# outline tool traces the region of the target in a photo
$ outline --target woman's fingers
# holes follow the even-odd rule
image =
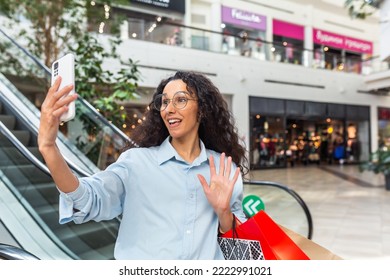
[[[214,158],[211,154],[210,157],[210,170],[211,176],[215,175],[216,174],[216,170],[215,165]]]
[[[225,172],[225,153],[222,153],[220,159],[219,175],[223,176]]]
[[[227,160],[227,164],[225,172],[225,176],[228,180],[230,178],[231,168],[232,162],[232,158],[229,156]]]

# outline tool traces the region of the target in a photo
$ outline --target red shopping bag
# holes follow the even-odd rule
[[[245,222],[235,227],[235,231],[231,230],[220,236],[222,238],[232,238],[248,240],[256,240],[260,242],[263,255],[266,260],[309,260],[309,258],[294,242],[268,215],[265,211],[261,210],[256,214]]]

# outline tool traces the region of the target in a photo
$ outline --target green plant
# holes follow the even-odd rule
[[[88,32],[74,45],[69,48],[76,56],[76,66],[75,72],[76,80],[76,92],[81,96],[92,103],[96,109],[100,111],[103,116],[119,127],[125,121],[126,115],[126,111],[121,109],[120,102],[136,98],[136,91],[138,87],[139,74],[137,63],[130,59],[127,63],[122,62],[123,67],[115,73],[103,68],[104,59],[112,57],[117,57],[112,48],[110,53],[100,45],[97,39]],[[120,42],[113,40],[111,46],[116,46]]]
[[[351,18],[364,19],[371,15],[379,8],[383,1],[384,0],[346,0],[344,4],[344,5],[348,10],[348,12]]]
[[[390,151],[386,148],[381,148],[374,152],[374,153],[370,154],[370,157],[368,161],[362,163],[359,167],[359,168],[361,172],[367,170],[367,171],[371,171],[377,174],[381,173],[385,175],[385,176],[390,175]]]

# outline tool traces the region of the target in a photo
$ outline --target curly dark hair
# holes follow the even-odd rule
[[[234,118],[228,108],[227,102],[223,98],[218,88],[208,78],[201,74],[194,72],[190,72],[178,71],[172,76],[161,81],[153,95],[152,101],[157,94],[162,94],[165,87],[170,81],[177,80],[181,80],[186,84],[188,92],[192,95],[195,94],[198,100],[198,117],[200,124],[198,133],[206,148],[220,153],[225,152],[227,156],[231,156],[234,163],[239,166],[242,174],[244,175],[248,173],[248,161],[245,148],[240,142]],[[159,111],[153,108],[153,100],[144,115],[145,119],[132,133],[132,140],[140,147],[150,147],[159,145],[170,135],[160,115]],[[135,144],[129,144],[125,149],[133,148]]]

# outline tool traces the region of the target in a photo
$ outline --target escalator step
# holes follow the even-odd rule
[[[41,161],[44,162],[42,155],[39,151],[39,148],[35,146],[31,147],[27,147],[30,152],[37,158]]]
[[[65,225],[61,225],[55,232],[56,236],[72,251],[79,256],[91,254],[91,256],[97,253],[93,251],[105,250],[101,248],[112,246],[115,244],[117,234],[119,226],[119,222],[116,220],[111,220],[113,221],[97,222],[92,221],[82,224],[69,223]],[[105,259],[110,259],[113,253],[113,249],[111,249],[109,255],[101,258]],[[97,256],[92,257],[97,259]]]
[[[11,131],[15,136],[24,146],[28,146],[30,139],[30,133],[29,131],[21,130],[14,130],[12,131]],[[0,146],[13,146],[11,142],[2,134],[0,134]]]
[[[10,130],[13,130],[15,128],[16,120],[15,116],[9,115],[0,115],[0,121],[4,123],[3,124]]]
[[[2,170],[4,174],[13,184],[13,185],[17,187],[22,186],[27,186],[36,184],[40,184],[53,182],[51,177],[38,169],[34,165],[30,164],[28,165],[14,165],[3,167],[2,166]]]
[[[113,243],[106,246],[98,248],[97,249],[88,251],[79,255],[82,260],[114,260],[114,251],[115,243]]]
[[[25,165],[30,164],[30,161],[14,147],[2,147],[0,151],[0,166],[19,165]]]

